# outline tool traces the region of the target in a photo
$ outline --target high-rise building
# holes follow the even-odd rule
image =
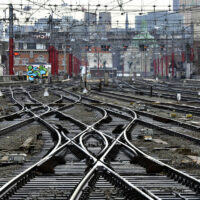
[[[88,25],[96,25],[96,20],[97,22],[96,17],[96,13],[85,12],[84,17],[84,22]]]
[[[179,0],[180,9],[195,8],[193,7],[200,6],[200,0]]]
[[[200,0],[180,0],[180,13],[182,13],[184,17],[184,24],[187,26],[193,26],[194,39],[200,41],[199,30],[200,32],[199,22],[200,24],[200,14],[199,10],[200,4]]]
[[[197,71],[197,73],[199,73],[200,59],[200,34],[199,36],[200,29],[200,25],[199,27],[200,21],[200,14],[199,10],[200,6],[200,0],[180,0],[180,13],[182,13],[184,17],[184,23],[186,27],[185,29],[187,32],[188,28],[193,33],[189,33],[191,34],[191,41],[189,41],[193,46],[194,55],[194,60],[193,67],[197,69],[192,71]]]
[[[180,0],[173,0],[173,11],[178,11],[180,7]]]
[[[136,31],[141,31],[142,29],[142,23],[144,20],[147,24],[147,27],[148,31],[157,30],[156,32],[158,33],[161,32],[167,27],[167,32],[178,32],[182,30],[183,20],[183,15],[175,12],[174,13],[170,13],[167,11],[160,11],[158,12],[149,12],[148,14],[140,16],[136,16],[135,19],[135,25]]]
[[[98,24],[99,26],[99,30],[105,31],[109,31],[111,28],[111,13],[109,12],[100,12],[99,15],[99,20]]]
[[[90,33],[94,33],[96,30],[97,21],[97,17],[96,13],[87,12],[86,11],[84,15],[84,19],[85,31],[86,31]]]

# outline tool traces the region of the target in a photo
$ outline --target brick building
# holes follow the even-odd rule
[[[49,62],[49,54],[48,50],[15,50],[15,54],[16,52],[17,54],[14,58],[14,70],[15,74],[22,74],[26,73],[28,63],[44,63],[48,64]],[[68,73],[71,77],[72,74],[77,75],[79,74],[80,70],[80,64],[81,64],[78,58],[69,53],[66,53],[66,65],[67,75]],[[60,74],[64,73],[64,51],[60,50],[59,52],[58,50],[58,74]]]
[[[15,74],[25,74],[27,69],[26,68],[29,63],[33,64],[34,63],[40,63],[51,64],[52,74],[64,74],[64,66],[66,66],[66,70],[68,75],[72,76],[73,75],[78,75],[80,71],[81,60],[79,55],[79,59],[74,55],[72,53],[70,49],[69,42],[64,39],[68,37],[67,33],[57,33],[56,43],[55,40],[53,46],[50,46],[50,42],[48,33],[42,32],[43,33],[37,32],[29,32],[22,35],[16,32],[14,41],[15,45],[14,52],[14,70]],[[66,59],[64,59],[64,54],[66,55]],[[66,43],[66,51],[64,51],[65,47]]]

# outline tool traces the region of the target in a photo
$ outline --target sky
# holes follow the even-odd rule
[[[125,19],[126,13],[128,13],[129,19],[129,26],[134,28],[134,17],[140,13],[144,14],[148,12],[152,12],[154,8],[153,7],[154,4],[156,7],[156,11],[161,10],[169,10],[169,5],[173,6],[172,5],[172,0],[164,0],[166,1],[160,0],[0,0],[0,15],[1,19],[6,17],[8,18],[8,9],[5,12],[5,8],[9,8],[8,7],[8,3],[12,3],[14,8],[14,12],[19,20],[15,20],[15,24],[24,25],[28,25],[33,24],[38,18],[47,17],[53,12],[54,17],[57,18],[64,16],[72,16],[76,19],[83,20],[84,11],[96,12],[97,13],[105,11],[110,11],[112,16],[112,27],[124,27],[125,23]],[[28,11],[24,9],[29,5],[31,9]],[[119,5],[122,5],[121,9]]]

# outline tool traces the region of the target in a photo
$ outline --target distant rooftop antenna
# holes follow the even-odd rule
[[[140,11],[139,15],[143,15],[143,0],[141,0],[141,13]]]
[[[171,5],[169,3],[168,9],[169,7],[169,13],[171,10]]]
[[[129,28],[129,24],[128,17],[128,13],[126,13],[126,32]]]

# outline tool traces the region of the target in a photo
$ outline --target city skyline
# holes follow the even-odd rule
[[[169,10],[169,5],[171,6],[170,9],[173,10],[172,0],[164,2],[160,0],[155,1],[143,0],[138,2],[134,1],[120,1],[124,2],[123,6],[120,10],[118,2],[116,1],[110,1],[106,0],[102,1],[98,0],[84,2],[83,0],[73,1],[62,1],[60,0],[56,1],[54,0],[46,1],[46,4],[41,4],[45,1],[33,0],[34,1],[26,0],[21,1],[19,0],[10,0],[9,3],[13,3],[14,12],[19,20],[18,22],[15,22],[15,24],[24,25],[33,25],[35,21],[39,18],[47,18],[52,12],[55,18],[60,18],[64,16],[71,16],[75,19],[82,20],[84,19],[84,12],[88,11],[97,13],[106,11],[111,12],[112,22],[112,27],[117,27],[124,28],[126,19],[126,15],[128,12],[129,27],[135,27],[135,16],[145,14],[154,10],[153,5],[156,5],[156,11],[163,10]],[[5,10],[8,6],[8,2],[4,0],[0,3],[0,11]],[[5,12],[1,12],[1,18],[5,17]],[[8,8],[6,11],[6,17],[8,17]]]

